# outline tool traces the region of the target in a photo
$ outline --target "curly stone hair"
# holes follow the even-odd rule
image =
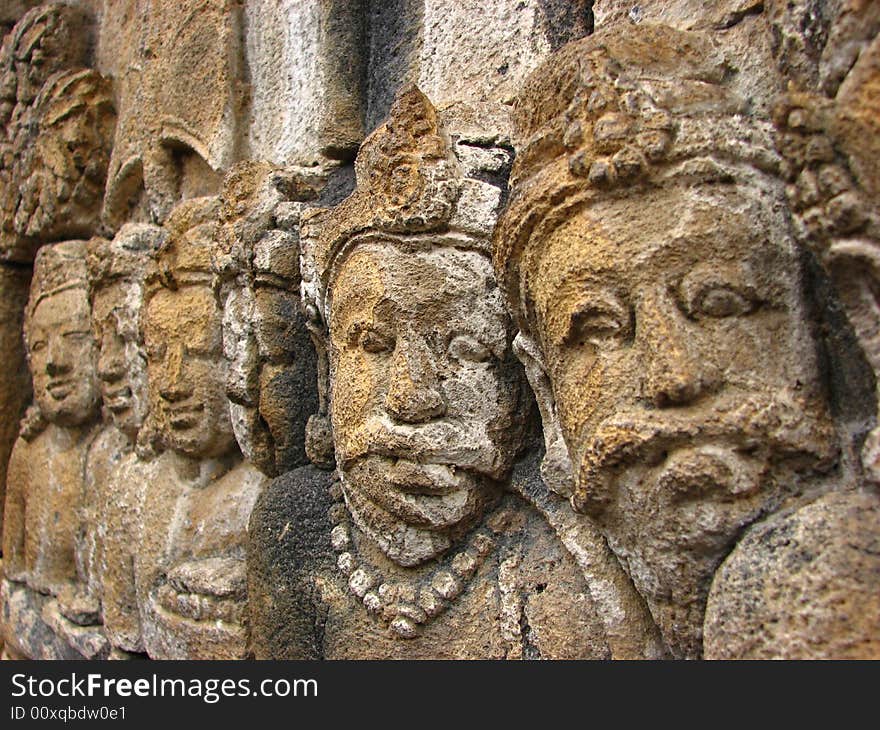
[[[496,272],[522,328],[527,318],[521,307],[520,263],[528,248],[537,247],[560,224],[595,199],[633,195],[672,180],[737,180],[745,168],[761,171],[771,178],[779,177],[780,161],[774,147],[771,122],[747,116],[748,106],[726,84],[733,71],[705,34],[646,24],[591,36],[564,46],[530,76],[514,104],[514,128],[517,157],[511,174],[511,198],[494,232],[493,253]]]

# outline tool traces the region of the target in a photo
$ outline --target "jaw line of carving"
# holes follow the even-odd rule
[[[414,567],[440,555],[451,547],[453,543],[451,537],[445,533],[409,525],[395,517],[374,503],[360,496],[357,491],[347,487],[344,478],[342,482],[346,506],[355,524],[367,537],[371,539],[390,560],[403,567]],[[376,526],[376,520],[366,517],[369,511],[385,519],[390,528],[383,529]]]

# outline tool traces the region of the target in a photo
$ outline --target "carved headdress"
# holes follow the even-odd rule
[[[38,243],[90,236],[95,233],[115,123],[110,82],[92,69],[60,71],[48,79],[41,89],[34,103],[33,116],[16,144],[16,157],[8,178],[12,184],[2,203],[6,217],[1,256],[26,261],[31,259]]]
[[[86,260],[86,245],[84,241],[75,240],[46,245],[40,248],[35,259],[34,270],[26,312],[26,323],[31,318],[39,303],[47,298],[65,291],[78,288],[87,289],[88,283]],[[24,331],[27,335],[27,323]]]
[[[421,241],[427,246],[447,245],[462,249],[472,249],[491,255],[490,236],[503,196],[502,185],[485,181],[494,172],[507,165],[508,153],[497,143],[482,141],[465,149],[445,129],[437,110],[415,85],[408,85],[398,93],[387,120],[364,141],[355,162],[356,189],[346,200],[331,210],[314,209],[304,212],[301,232],[302,252],[303,301],[317,308],[309,312],[313,318],[319,314],[326,320],[328,286],[339,266],[359,243],[378,239],[384,242],[417,244]]]
[[[731,90],[727,82],[734,71],[706,35],[645,24],[587,37],[561,48],[528,79],[514,106],[514,128],[517,157],[511,176],[511,199],[494,233],[494,261],[497,274],[522,329],[526,329],[520,265],[556,227],[596,199],[628,196],[670,183],[734,182],[745,178],[778,191],[780,160],[774,149],[771,123],[749,116],[747,103]]]
[[[216,233],[216,264],[218,274],[223,281],[245,276],[253,283],[298,289],[300,282],[298,228],[300,215],[305,201],[315,198],[324,181],[324,175],[319,171],[279,167],[267,162],[246,161],[236,164],[225,178],[220,198],[219,223]]]
[[[0,55],[0,73],[3,77],[1,100],[28,104],[33,101],[43,83],[53,74],[62,70],[85,66],[89,48],[88,17],[83,9],[64,3],[49,3],[32,9],[25,13],[5,39]],[[17,74],[18,68],[27,69],[26,73]]]
[[[183,201],[172,211],[165,223],[169,235],[155,253],[146,277],[147,299],[161,287],[172,289],[192,284],[214,285],[217,267],[214,240],[220,204],[216,195]]]
[[[97,237],[90,240],[87,245],[87,258],[89,285],[91,293],[118,280],[126,280],[142,283],[145,278],[147,265],[151,257],[165,241],[167,233],[163,228],[151,224],[139,223],[128,223],[123,226],[112,240]]]

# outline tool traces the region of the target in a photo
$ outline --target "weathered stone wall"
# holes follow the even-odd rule
[[[449,0],[72,0],[4,3],[0,20],[0,341],[7,365],[0,378],[0,518],[3,526],[0,631],[5,658],[879,658],[880,649],[880,429],[877,424],[880,359],[880,146],[880,9],[872,0],[787,1]]]

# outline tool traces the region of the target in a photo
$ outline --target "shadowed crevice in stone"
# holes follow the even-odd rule
[[[408,82],[416,82],[418,75],[418,58],[423,39],[424,0],[366,0],[366,26],[368,57],[365,86],[367,93],[365,128],[368,134],[387,116],[398,89]]]
[[[593,0],[539,0],[547,37],[554,51],[569,42],[594,33]]]

